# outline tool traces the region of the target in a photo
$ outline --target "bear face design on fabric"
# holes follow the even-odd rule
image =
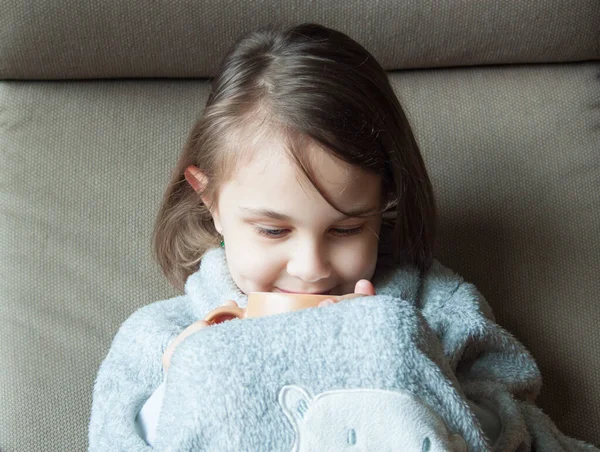
[[[286,385],[280,390],[278,400],[295,431],[295,440],[291,452],[300,452],[320,450],[335,451],[353,451],[466,452],[467,448],[463,438],[457,434],[450,434],[440,416],[418,398],[406,391],[396,391],[373,389],[348,389],[327,391],[313,397],[302,387],[295,385]]]

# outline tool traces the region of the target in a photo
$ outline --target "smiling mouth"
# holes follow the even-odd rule
[[[300,294],[320,295],[328,295],[331,291],[331,289],[327,291],[319,292],[302,292],[288,291],[283,289],[277,288],[280,291],[285,293]]]

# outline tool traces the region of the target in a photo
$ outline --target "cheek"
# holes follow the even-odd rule
[[[358,277],[362,278],[371,277],[374,271],[377,257],[377,247],[360,246],[362,247],[343,249],[336,255],[336,266],[339,270],[339,274],[347,275],[349,278]]]
[[[335,257],[335,269],[342,282],[342,287],[345,293],[353,292],[355,284],[358,280],[363,279],[371,280],[374,273],[377,261],[377,257],[378,243],[377,238],[373,236],[354,244],[354,246],[340,247],[337,251]]]
[[[246,239],[239,237],[238,240],[233,239],[226,242],[225,248],[229,270],[234,281],[239,288],[246,294],[253,291],[271,291],[273,284],[277,279],[281,271],[281,267],[274,256],[266,253],[264,248],[256,245],[255,241]]]

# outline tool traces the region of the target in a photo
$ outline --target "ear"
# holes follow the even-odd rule
[[[184,175],[187,181],[197,193],[201,194],[201,197],[204,204],[208,205],[207,200],[202,194],[208,182],[207,178],[203,172],[197,167],[193,165],[189,165],[185,170]],[[222,235],[222,227],[220,221],[218,210],[215,205],[211,212],[216,230]]]
[[[215,207],[211,212],[212,217],[215,228],[219,234],[223,235],[223,231],[218,210],[219,209]]]
[[[312,401],[312,397],[303,387],[296,385],[285,385],[280,391],[278,397],[278,401],[284,412],[294,427],[298,430],[299,425],[301,424],[309,408]]]
[[[187,181],[192,187],[195,191],[201,193],[205,188],[207,183],[207,179],[205,175],[194,165],[190,165],[184,170],[184,175]]]

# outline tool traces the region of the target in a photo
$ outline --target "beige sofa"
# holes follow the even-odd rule
[[[545,383],[537,402],[565,434],[600,445],[600,177],[600,3],[596,0],[531,2],[482,0],[475,2],[392,1],[254,2],[163,1],[103,2],[0,0],[0,403],[0,451],[85,451],[94,378],[119,326],[137,307],[179,294],[166,283],[150,253],[150,234],[163,190],[192,123],[201,112],[208,93],[208,80],[227,48],[239,34],[261,25],[315,22],[343,31],[365,46],[390,72],[390,79],[413,124],[437,194],[441,225],[437,258],[479,287],[493,308],[499,323],[523,342],[538,361]]]

